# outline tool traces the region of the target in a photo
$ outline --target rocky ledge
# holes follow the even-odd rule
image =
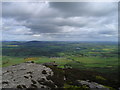
[[[62,78],[57,76],[59,75],[57,75],[52,71],[53,70],[45,66],[40,64],[36,64],[32,62],[25,62],[27,63],[23,63],[19,64],[6,67],[2,68],[3,69],[2,76],[3,74],[2,81],[2,88],[16,88],[14,89],[20,88],[18,89],[27,88],[49,88],[47,89],[55,88],[59,87],[58,83],[54,82],[56,81],[59,82],[61,81],[57,81],[61,79]],[[77,80],[76,83],[76,85],[80,87],[85,86],[88,88],[95,88],[95,90],[98,90],[102,88],[108,90],[109,90],[108,88],[104,87],[104,86],[94,82],[90,82],[89,80],[85,81],[81,80]],[[53,80],[49,78],[48,80],[48,77],[57,77],[55,81],[55,79]],[[64,82],[66,82],[66,79],[64,79]],[[61,88],[65,86],[63,84],[63,86]]]
[[[4,67],[3,70],[2,87],[5,88],[50,88],[46,85],[49,84],[50,84],[54,86],[55,87],[53,82],[51,80],[47,80],[46,76],[47,77],[48,76],[52,76],[53,74],[52,70],[49,68],[43,65],[39,64],[31,63],[32,62],[27,62],[25,63],[19,64],[7,67]]]

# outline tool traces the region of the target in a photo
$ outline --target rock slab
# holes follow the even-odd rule
[[[15,65],[2,68],[2,72],[3,70],[2,74],[3,78],[2,76],[2,88],[50,88],[43,83],[48,82],[52,84],[54,83],[50,80],[47,80],[46,77],[50,75],[51,77],[53,74],[53,73],[51,69],[43,65],[39,64],[32,63],[29,62],[23,63]]]

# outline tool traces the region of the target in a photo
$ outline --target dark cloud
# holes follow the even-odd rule
[[[50,24],[30,24],[32,25],[28,25],[27,27],[32,29],[33,32],[38,33],[55,33],[60,32],[60,30],[56,25]]]
[[[17,36],[16,40],[30,40],[28,39],[35,40],[60,40],[61,37],[61,40],[101,40],[110,40],[110,39],[114,40],[117,35],[117,3],[109,2],[104,3],[92,2],[41,2],[37,3],[19,2],[5,2],[7,3],[3,3],[2,7],[3,27],[3,35],[5,38],[5,40],[13,39],[13,37]]]
[[[68,17],[69,16],[93,16],[97,17],[106,15],[110,15],[114,13],[110,13],[115,11],[117,11],[117,7],[116,3],[104,2],[79,2],[81,3],[77,2],[71,2],[73,3],[69,2],[51,2],[50,5],[51,7],[56,8],[56,9],[61,11],[64,12],[63,15]]]

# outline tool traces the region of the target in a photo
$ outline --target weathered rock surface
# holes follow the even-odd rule
[[[101,90],[102,89],[109,90],[109,88],[107,88],[104,86],[95,82],[91,82],[82,80],[77,80],[77,84],[79,84],[79,86],[85,85],[92,89]]]
[[[55,83],[51,80],[53,79],[49,80],[51,79],[48,80],[48,77],[54,77],[55,73],[53,73],[53,71],[49,68],[45,66],[40,64],[36,64],[32,62],[25,62],[27,63],[23,63],[15,65],[14,65],[7,67],[2,68],[3,72],[2,73],[2,88],[16,88],[14,89],[20,88],[18,89],[27,88],[48,88],[48,89],[52,88],[56,88],[58,87],[56,83],[56,86]],[[84,81],[86,80],[77,80],[75,83],[76,85],[80,87],[85,85],[86,86],[90,89],[100,90],[102,89],[109,90],[109,88],[103,87],[105,86],[99,84],[95,82],[91,82],[88,80]],[[66,79],[64,76],[64,81],[66,81]],[[58,77],[56,78],[62,78],[60,77],[56,76]]]
[[[55,86],[53,82],[51,80],[47,80],[46,77],[50,75],[51,77],[53,74],[53,73],[51,69],[43,65],[33,63],[27,62],[28,63],[24,63],[11,66],[7,67],[4,67],[3,69],[2,76],[3,74],[2,81],[2,87],[5,88],[48,88],[50,87],[46,84],[50,84],[54,87]]]

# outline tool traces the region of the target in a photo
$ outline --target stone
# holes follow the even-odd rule
[[[30,63],[23,63],[12,66],[4,67],[1,69],[3,70],[2,77],[3,75],[2,80],[3,80],[2,83],[3,88],[17,88],[21,89],[26,88],[39,88],[43,87],[46,88],[44,87],[48,88],[48,86],[44,84],[45,85],[41,84],[48,81],[46,77],[48,76],[52,76],[53,74],[52,70],[49,68],[43,65],[39,64],[37,64],[29,62]]]
[[[89,82],[89,80],[83,81],[85,80],[77,80],[77,82],[79,86],[84,85],[88,86],[89,88],[94,89],[92,88],[99,90],[97,89],[102,89],[109,90],[109,88],[107,88],[102,85],[95,82]]]

